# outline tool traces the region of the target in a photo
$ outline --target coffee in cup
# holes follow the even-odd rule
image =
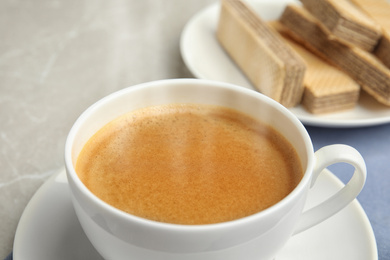
[[[310,228],[330,217],[342,209],[355,199],[363,187],[366,179],[366,168],[363,158],[354,148],[344,145],[334,145],[326,146],[314,152],[310,137],[301,122],[287,109],[275,101],[257,92],[238,86],[221,82],[191,79],[173,79],[146,83],[126,88],[111,94],[95,103],[80,115],[70,131],[65,146],[65,163],[70,191],[75,212],[85,233],[96,250],[106,259],[140,259],[199,260],[273,259],[291,236]],[[302,169],[295,188],[275,204],[246,217],[234,216],[231,221],[194,225],[174,224],[172,219],[168,223],[137,216],[118,209],[102,200],[86,186],[76,171],[77,162],[84,147],[94,147],[89,143],[95,140],[94,134],[108,128],[114,129],[116,118],[123,122],[131,113],[149,115],[141,117],[142,121],[149,117],[165,123],[164,116],[160,112],[154,115],[153,109],[167,107],[173,110],[173,114],[178,114],[178,104],[182,104],[185,110],[193,111],[197,105],[201,111],[214,111],[210,114],[221,114],[222,123],[216,126],[217,132],[206,138],[210,150],[213,145],[212,138],[224,144],[216,147],[215,152],[200,147],[190,161],[203,168],[209,163],[221,160],[220,167],[225,167],[218,173],[225,173],[238,165],[242,174],[252,167],[251,163],[257,163],[259,158],[254,147],[261,148],[265,146],[250,139],[251,148],[241,157],[232,148],[231,141],[246,132],[239,128],[252,124],[252,118],[264,124],[256,126],[266,132],[270,130],[271,136],[281,134],[295,150]],[[323,169],[339,161],[350,164],[356,169],[350,181],[332,196],[310,209],[304,209],[310,187],[315,184],[317,177],[323,173]],[[153,166],[155,162],[180,165],[189,149],[175,147],[168,152],[155,150],[149,153],[144,153],[145,158],[140,157],[136,163],[147,163],[153,159]],[[148,133],[152,135],[167,132],[180,141],[177,145],[190,143],[190,138],[194,133],[179,133],[178,129],[184,132],[185,127],[166,124],[164,131],[157,127]],[[168,149],[174,142],[168,138],[159,138],[154,141],[146,142],[143,137],[135,147],[148,150],[148,146]],[[152,174],[147,182],[152,186],[145,188],[154,192],[146,192],[141,196],[149,197],[156,196],[166,178],[161,177],[153,182]],[[236,125],[242,132],[238,134],[231,133],[223,139],[219,137],[225,131],[229,131],[229,124]],[[240,188],[225,189],[208,180],[203,185],[211,185],[225,192],[241,192]],[[270,156],[265,167],[272,166],[275,161],[282,161],[275,156]],[[160,195],[172,192],[175,185],[169,183]],[[211,211],[220,206],[215,200],[209,199]],[[243,178],[235,178],[230,185],[239,185]],[[182,177],[182,185],[189,176],[175,176],[176,182]],[[241,159],[248,160],[248,155],[253,156],[250,163],[242,163]],[[192,142],[196,146],[200,145],[200,139]],[[193,131],[201,127],[191,127],[186,129]],[[209,196],[199,192],[193,201],[199,196]],[[110,182],[105,179],[105,191]],[[255,200],[247,195],[246,199],[250,202]],[[277,189],[269,186],[271,194]],[[279,147],[288,147],[284,141]],[[189,171],[197,168],[190,164]],[[110,191],[121,194],[115,188]],[[104,158],[95,161],[106,162]],[[172,122],[172,114],[167,116]],[[220,175],[222,181],[226,175]],[[123,130],[128,127],[118,127]],[[225,114],[226,108],[229,116]]]
[[[147,107],[127,113],[108,123],[90,138],[78,156],[76,167],[76,171],[82,181],[91,192],[107,203],[130,214],[151,220],[176,224],[188,224],[193,225],[217,223],[234,220],[257,213],[275,204],[284,198],[297,186],[303,175],[302,167],[298,156],[292,145],[274,128],[241,112],[226,107],[186,103],[188,104],[171,104]]]

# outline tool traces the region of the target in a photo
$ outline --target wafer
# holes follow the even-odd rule
[[[293,48],[304,60],[307,68],[304,79],[304,85],[305,89],[301,103],[310,113],[317,114],[321,114],[345,110],[353,108],[358,102],[360,91],[360,86],[345,73],[333,66],[294,41],[284,34],[285,28],[278,22],[270,22],[269,24],[282,35],[287,44]]]
[[[327,60],[332,64],[340,68],[356,81],[363,89],[377,100],[385,105],[390,106],[390,70],[372,54],[355,47],[347,46],[337,41],[329,40],[326,33],[318,23],[318,22],[308,11],[301,7],[294,5],[288,5],[280,18],[281,23],[288,28],[287,33],[296,40],[318,55]]]
[[[382,30],[382,37],[379,42],[374,52],[377,57],[388,67],[390,68],[390,3],[386,0],[350,0],[369,16],[379,25],[381,26]]]
[[[372,51],[377,44],[381,36],[381,30],[379,25],[374,22],[371,18],[354,5],[348,0],[301,0],[305,8],[310,11],[311,14],[317,18],[328,32],[329,39],[336,39],[346,44],[350,44],[361,48],[368,51]]]
[[[278,34],[271,28],[252,10],[247,5],[240,1],[236,0],[222,0],[219,20],[217,28],[217,38],[223,48],[256,88],[262,93],[272,98],[288,108],[299,104],[303,93],[303,79],[306,68],[303,61],[290,47],[286,45]]]

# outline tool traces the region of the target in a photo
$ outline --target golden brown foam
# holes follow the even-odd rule
[[[85,185],[95,194],[108,203],[126,212],[145,218],[158,221],[181,224],[203,224],[229,221],[256,213],[280,201],[294,189],[302,176],[302,169],[295,151],[292,147],[282,136],[272,129],[239,112],[226,108],[201,105],[177,104],[147,108],[129,113],[109,123],[93,136],[85,146],[79,156],[76,167],[76,171]]]

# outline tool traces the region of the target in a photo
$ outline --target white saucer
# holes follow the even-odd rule
[[[14,243],[13,260],[50,260],[54,259],[59,260],[64,259],[68,260],[103,259],[94,249],[83,232],[73,209],[65,171],[63,170],[46,181],[32,198],[24,211],[17,228]],[[378,260],[376,243],[372,228],[366,214],[356,199],[350,205],[333,217],[307,231],[299,234],[291,238],[286,246],[275,259],[280,260],[343,260],[347,259],[362,260]],[[326,170],[320,176],[316,184],[309,193],[308,206],[314,205],[341,188],[342,184],[330,171]]]
[[[252,89],[254,89],[252,85],[235,64],[224,51],[216,39],[215,35],[219,14],[219,3],[210,6],[201,11],[192,18],[187,24],[183,31],[180,44],[182,57],[187,66],[194,76],[198,78],[228,82]],[[305,124],[317,126],[334,127],[356,127],[378,125],[390,122],[390,108],[380,104],[366,94],[363,94],[356,108],[344,112],[321,115],[320,116],[309,113],[301,106],[296,107],[290,110]],[[298,3],[294,0],[252,0],[247,1],[260,16],[265,20],[273,20],[279,18],[287,3]]]

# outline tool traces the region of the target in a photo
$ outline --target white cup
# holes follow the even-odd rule
[[[106,259],[129,259],[210,260],[219,259],[224,260],[235,259],[255,260],[272,259],[292,235],[305,230],[327,219],[350,203],[359,193],[364,185],[366,177],[366,168],[363,158],[354,148],[344,145],[333,145],[324,147],[314,153],[310,138],[303,125],[290,111],[271,99],[257,92],[226,83],[194,79],[171,79],[142,84],[118,91],[100,100],[85,111],[74,124],[67,138],[65,150],[65,164],[74,207],[80,223],[89,239],[99,253]],[[110,121],[127,112],[144,107],[178,102],[183,103],[196,103],[220,105],[241,111],[272,126],[285,136],[296,149],[304,170],[304,176],[296,188],[284,199],[267,209],[247,217],[228,222],[204,225],[181,225],[157,222],[130,215],[107,204],[98,198],[87,189],[77,176],[74,166],[80,150],[91,136]],[[338,162],[349,163],[355,167],[355,171],[348,184],[336,194],[314,208],[302,213],[308,191],[324,168]]]

